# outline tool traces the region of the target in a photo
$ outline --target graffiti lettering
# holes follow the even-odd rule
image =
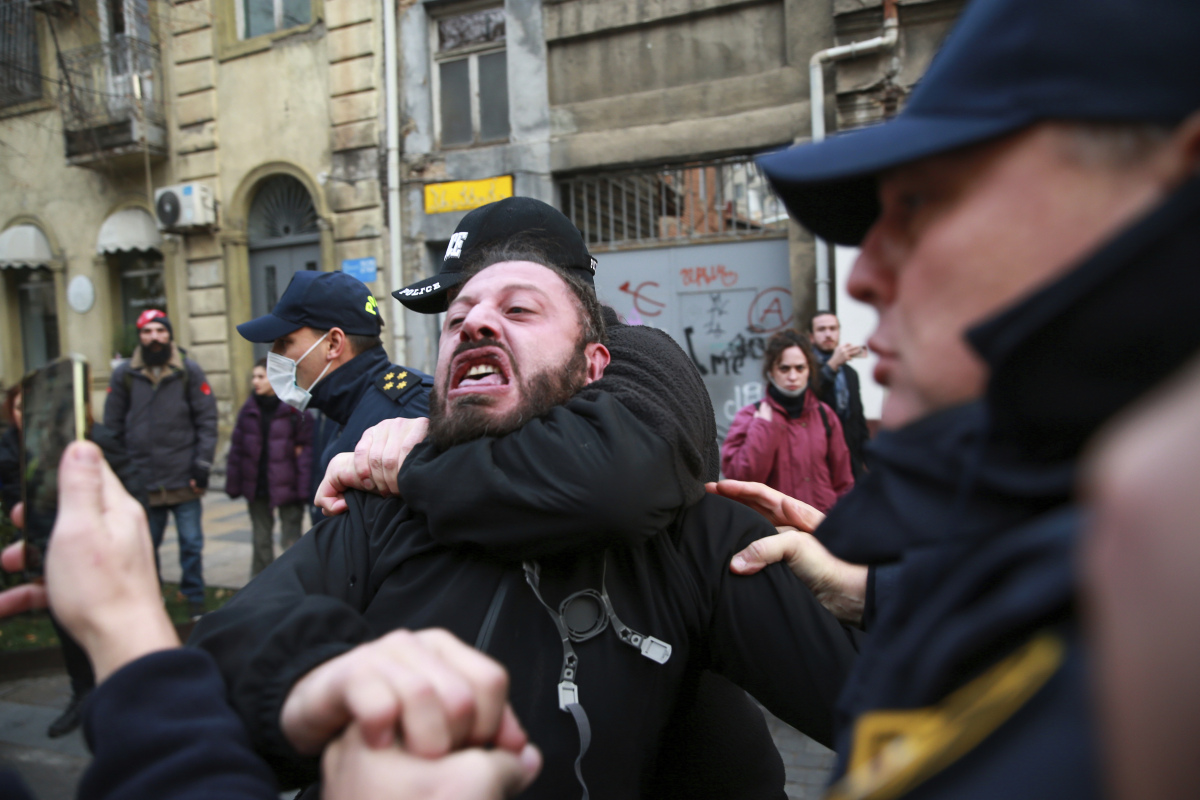
[[[747,361],[759,361],[763,358],[765,353],[766,340],[763,336],[752,336],[748,337],[739,333],[724,346],[723,350],[710,354],[710,372],[715,375],[740,375]]]
[[[721,286],[728,288],[737,284],[739,277],[737,272],[728,269],[723,265],[688,267],[680,269],[680,275],[684,286],[696,286],[707,287],[719,282]]]
[[[708,375],[708,370],[697,356],[694,347],[692,338],[694,332],[694,328],[689,326],[684,329],[684,332],[688,353],[697,369],[702,377]]]
[[[734,397],[723,404],[723,410],[727,420],[732,421],[739,410],[748,405],[761,401],[764,395],[763,385],[762,381],[753,381],[734,387]]]
[[[748,313],[747,330],[753,333],[771,333],[786,327],[793,319],[791,292],[787,289],[780,287],[771,287],[760,292],[751,304]]]

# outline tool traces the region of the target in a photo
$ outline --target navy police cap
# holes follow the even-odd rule
[[[377,303],[369,288],[357,278],[342,272],[306,271],[296,272],[272,312],[237,326],[238,333],[251,342],[271,342],[303,327],[325,330],[337,327],[350,335],[376,336],[380,333],[383,323],[378,312]]]
[[[551,265],[574,271],[589,285],[593,285],[597,262],[589,253],[581,233],[562,212],[545,202],[529,197],[510,197],[477,208],[465,215],[450,239],[439,274],[393,292],[393,296],[412,311],[429,314],[440,313],[448,307],[448,291],[462,282],[464,267],[479,250],[493,244],[501,244],[515,237],[528,235],[543,250]]]
[[[1043,120],[1061,120],[1174,124],[1200,108],[1200,48],[1195,41],[1200,28],[1200,0],[971,0],[901,113],[887,122],[763,156],[757,160],[792,215],[815,235],[840,244],[859,244],[879,213],[875,179],[881,172],[923,158],[1011,133]]]

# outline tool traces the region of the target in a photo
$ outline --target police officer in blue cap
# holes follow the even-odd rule
[[[296,273],[272,312],[238,326],[238,332],[249,341],[273,344],[267,359],[267,376],[278,398],[301,411],[312,406],[340,427],[319,452],[313,472],[313,494],[334,454],[353,450],[366,429],[388,418],[428,416],[428,397],[433,378],[417,370],[392,364],[383,348],[380,333],[383,324],[376,301],[364,283],[342,272],[303,271]]]
[[[880,358],[874,376],[889,389],[871,471],[816,532],[834,554],[870,570],[843,569],[846,594],[858,594],[869,639],[839,701],[838,760],[828,798],[1080,798],[1101,796],[1103,780],[1093,722],[1091,680],[1109,673],[1091,660],[1076,608],[1075,550],[1085,507],[1074,489],[1079,455],[1095,431],[1181,366],[1200,346],[1200,47],[1200,3],[1187,0],[973,0],[900,115],[881,125],[765,156],[759,162],[795,218],[821,238],[862,248],[848,283],[851,294],[879,310],[879,324],[868,345]]]

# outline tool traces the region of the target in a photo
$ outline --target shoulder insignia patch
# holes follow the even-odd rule
[[[389,366],[386,372],[377,380],[376,385],[388,398],[396,401],[420,384],[420,380],[414,380],[406,370],[395,366]]]

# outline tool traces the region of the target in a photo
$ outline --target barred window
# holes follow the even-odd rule
[[[12,106],[39,99],[42,95],[42,81],[34,10],[28,0],[0,0],[0,108]]]
[[[787,212],[750,156],[736,157],[668,166],[559,177],[557,182],[563,211],[582,232],[591,249],[638,247],[656,243],[785,236],[787,232]]]

